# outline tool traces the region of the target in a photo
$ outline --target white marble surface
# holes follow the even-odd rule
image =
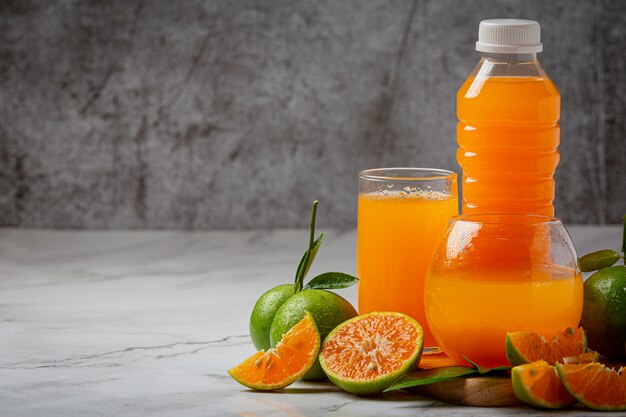
[[[289,416],[476,415],[546,414],[529,408],[484,409],[454,406],[403,392],[367,400],[344,393],[328,383],[297,383],[280,393],[255,393],[233,382],[225,371],[253,352],[248,335],[248,315],[257,297],[268,288],[291,280],[307,239],[306,231],[246,232],[67,232],[0,229],[0,416],[67,416]],[[331,270],[355,271],[355,232],[329,231],[311,274]],[[579,252],[620,245],[621,227],[569,227]],[[341,292],[354,303],[355,288]],[[565,412],[574,415],[590,414],[582,408]]]

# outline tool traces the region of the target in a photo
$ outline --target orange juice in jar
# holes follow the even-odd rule
[[[358,201],[358,241],[357,266],[359,279],[358,292],[358,307],[361,314],[373,311],[395,311],[405,313],[416,319],[423,326],[425,346],[434,346],[434,340],[428,328],[424,311],[423,298],[424,279],[436,247],[445,230],[449,219],[458,213],[457,181],[455,173],[443,170],[404,168],[364,170],[360,175],[360,189]]]
[[[507,366],[505,343],[506,333],[512,331],[535,331],[547,338],[568,327],[577,327],[581,318],[583,298],[583,280],[577,265],[577,257],[570,239],[561,222],[554,218],[524,215],[477,214],[457,216],[453,219],[434,257],[425,285],[425,300],[428,323],[437,341],[447,355],[461,364],[468,365],[467,359],[486,367]]]

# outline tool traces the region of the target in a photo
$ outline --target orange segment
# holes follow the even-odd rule
[[[533,406],[553,409],[562,408],[577,402],[567,391],[561,382],[555,368],[544,361],[538,361],[532,363],[514,367],[511,372],[513,389],[517,397],[521,400]]]
[[[412,368],[418,362],[422,351],[423,339],[422,329],[418,322],[404,314],[392,312],[374,312],[356,317],[341,324],[330,333],[325,341],[320,354],[320,364],[330,379],[337,385],[347,391],[359,394],[369,394],[381,392]]]
[[[583,328],[575,329],[568,328],[564,331],[555,335],[551,341],[536,333],[532,332],[513,332],[507,333],[506,340],[506,350],[507,358],[513,366],[534,362],[540,360],[544,360],[550,365],[558,362],[562,363],[566,357],[578,356],[586,351],[586,337]]]
[[[578,364],[557,364],[556,367],[561,381],[570,394],[583,404],[588,407],[595,410],[614,411],[626,411],[626,368],[621,368],[617,370],[607,367],[600,363]]]
[[[238,382],[247,387],[258,390],[274,390],[286,387],[304,375],[314,365],[320,346],[320,336],[312,316],[307,312],[302,320],[292,327],[283,337],[276,347],[267,351],[259,351],[228,371],[231,376]]]

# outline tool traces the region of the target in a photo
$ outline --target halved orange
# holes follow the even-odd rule
[[[585,331],[581,328],[575,329],[569,328],[564,331],[555,335],[550,342],[538,333],[530,332],[509,332],[506,336],[506,352],[507,358],[512,366],[516,366],[541,360],[545,361],[551,365],[557,362],[563,362],[565,357],[577,356],[585,352],[587,345]]]
[[[382,392],[414,367],[419,360],[423,346],[423,332],[419,323],[405,314],[393,312],[374,312],[355,317],[337,326],[325,339],[319,357],[320,364],[331,381],[346,391],[358,394],[373,394]]]
[[[320,348],[320,336],[312,315],[306,311],[304,318],[287,331],[275,348],[266,351],[262,350],[249,357],[236,367],[227,371],[237,382],[249,388],[257,390],[275,390],[283,388],[291,384],[308,372],[315,362]]]
[[[557,363],[556,368],[561,381],[569,393],[580,402],[591,409],[606,411],[626,411],[626,368],[621,368],[617,370],[607,367],[600,363],[578,364],[561,364]]]

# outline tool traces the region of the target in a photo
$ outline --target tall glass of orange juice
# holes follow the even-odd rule
[[[449,219],[458,213],[457,175],[452,171],[422,168],[385,168],[362,171],[359,176],[357,266],[359,279],[358,290],[358,307],[361,314],[373,311],[395,311],[404,313],[416,319],[423,326],[425,346],[434,346],[434,340],[427,326],[423,302],[423,289],[425,276],[436,247],[446,228]]]
[[[583,299],[583,283],[574,248],[569,236],[559,220],[542,216],[515,214],[477,214],[453,217],[432,262],[425,284],[425,302],[427,319],[435,338],[446,354],[461,364],[470,365],[466,359],[487,367],[507,366],[505,339],[508,331],[535,331],[548,338],[568,327],[577,327],[581,318]]]

